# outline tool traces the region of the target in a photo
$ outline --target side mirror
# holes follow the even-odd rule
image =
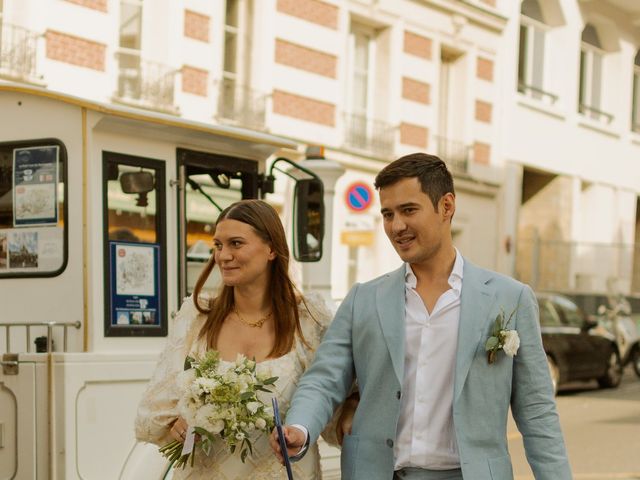
[[[589,315],[585,315],[584,320],[583,326],[583,330],[586,331],[590,330],[598,326],[598,321],[593,316]]]
[[[295,186],[294,195],[294,258],[301,262],[316,262],[322,258],[322,248],[324,232],[324,190],[322,181],[316,178],[298,179]]]

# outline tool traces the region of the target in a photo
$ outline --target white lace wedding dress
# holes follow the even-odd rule
[[[178,414],[176,407],[179,395],[176,375],[183,370],[186,355],[201,356],[206,350],[205,342],[197,339],[201,326],[207,317],[196,310],[191,296],[184,302],[175,320],[173,328],[155,371],[139,405],[135,426],[137,439],[161,446],[173,440],[169,433],[169,426]],[[253,440],[253,454],[246,457],[245,464],[241,462],[239,453],[231,454],[223,442],[216,442],[208,456],[198,448],[194,467],[174,470],[174,479],[247,480],[287,479],[286,471],[276,460],[269,445],[266,434],[259,434]],[[279,376],[274,389],[284,418],[299,378],[309,365],[332,317],[321,298],[315,295],[304,298],[312,315],[300,304],[300,320],[304,335],[311,348],[307,348],[297,339],[293,350],[280,358],[267,360],[258,364],[258,371],[268,369],[272,376]],[[315,480],[321,478],[318,449],[317,444],[312,446],[302,460],[293,464],[293,472],[295,480]],[[327,431],[335,431],[333,425]]]

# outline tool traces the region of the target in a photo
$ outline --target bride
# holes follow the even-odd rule
[[[173,440],[183,441],[188,425],[178,414],[177,405],[180,394],[177,376],[183,369],[186,356],[199,357],[212,348],[219,351],[221,363],[234,361],[239,353],[257,361],[257,373],[265,372],[278,377],[273,394],[277,397],[283,419],[298,380],[310,364],[332,316],[318,295],[303,296],[297,292],[288,274],[289,252],[283,227],[276,211],[268,203],[258,200],[244,200],[233,204],[223,211],[216,221],[213,241],[214,253],[198,279],[192,296],[185,300],[174,322],[170,336],[151,380],[142,397],[135,424],[137,439],[162,446]],[[198,448],[194,466],[174,470],[173,479],[209,479],[232,480],[286,478],[286,472],[270,451],[267,433],[256,433],[252,439],[253,453],[242,462],[238,453],[231,454],[223,440],[216,441],[208,455]],[[301,480],[321,479],[318,448],[315,444],[301,461],[293,464],[294,478]],[[342,417],[327,428],[325,439],[335,444],[336,427],[339,436],[350,425],[354,407],[350,405],[341,412]],[[202,292],[202,288],[216,264],[220,270],[223,285],[217,296],[212,298]]]

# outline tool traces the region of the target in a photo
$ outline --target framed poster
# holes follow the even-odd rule
[[[115,336],[119,335],[136,335],[135,330],[139,331],[143,335],[142,330],[161,328],[162,312],[160,254],[160,245],[156,244],[109,241],[110,281],[110,311],[108,332]]]
[[[57,196],[59,153],[59,145],[18,148],[13,150],[13,215],[15,227],[42,225],[56,225],[58,221],[58,201]]]

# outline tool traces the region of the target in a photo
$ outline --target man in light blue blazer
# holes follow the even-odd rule
[[[336,408],[345,400],[356,380],[360,399],[350,431],[344,437],[341,459],[342,478],[363,480],[420,479],[510,480],[513,475],[506,434],[508,412],[510,407],[524,441],[527,458],[537,480],[568,480],[572,478],[556,409],[551,381],[540,336],[537,302],[530,288],[510,278],[480,268],[463,258],[452,243],[451,222],[456,209],[452,176],[440,158],[420,153],[403,157],[385,167],[376,177],[385,231],[404,264],[398,270],[353,287],[341,305],[316,354],[315,360],[300,382],[291,403],[285,429],[290,456],[302,456],[310,442],[315,442]],[[282,457],[274,434],[270,440],[276,455]]]

